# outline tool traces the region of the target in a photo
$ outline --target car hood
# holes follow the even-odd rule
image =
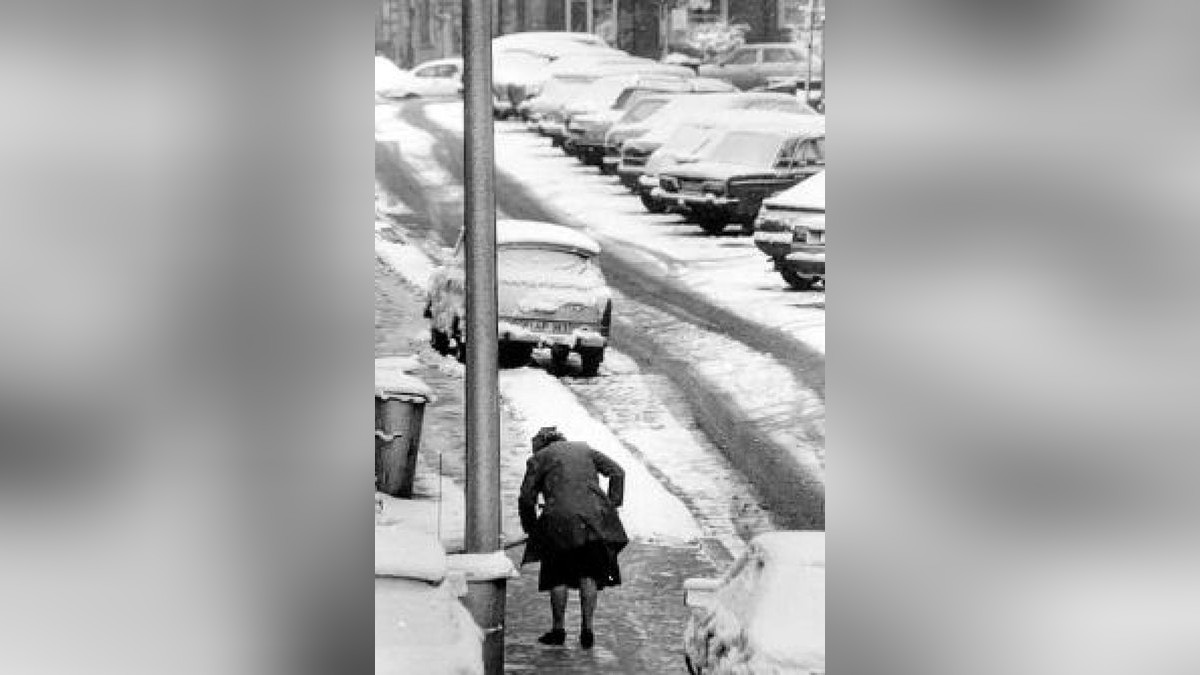
[[[725,180],[739,176],[762,174],[771,174],[770,170],[759,167],[713,161],[683,162],[677,160],[672,165],[663,168],[662,173],[668,174],[682,178],[714,180]]]

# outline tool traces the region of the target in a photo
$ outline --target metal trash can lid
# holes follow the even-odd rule
[[[377,399],[425,403],[432,403],[435,398],[430,388],[419,378],[406,372],[420,365],[415,357],[386,357],[375,360],[375,395]]]

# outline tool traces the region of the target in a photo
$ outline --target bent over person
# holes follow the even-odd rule
[[[624,491],[624,471],[616,462],[582,442],[570,442],[553,427],[544,427],[532,439],[533,456],[528,460],[518,502],[521,526],[529,536],[522,564],[541,561],[538,590],[551,593],[552,629],[538,639],[540,643],[561,646],[565,641],[565,612],[570,588],[579,589],[581,609],[580,644],[587,650],[594,644],[593,617],[599,590],[621,583],[618,554],[629,542],[617,511],[622,504]],[[608,477],[608,491],[601,490],[598,474]],[[539,494],[545,499],[540,515],[537,511]]]

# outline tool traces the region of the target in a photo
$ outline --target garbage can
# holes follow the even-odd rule
[[[432,392],[424,382],[407,372],[414,364],[413,358],[389,357],[375,361],[375,472],[376,490],[395,497],[408,498],[412,496],[413,484],[425,405],[433,400]]]

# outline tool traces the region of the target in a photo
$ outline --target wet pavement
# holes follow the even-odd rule
[[[579,597],[573,591],[567,611],[567,643],[559,648],[540,645],[535,639],[551,628],[548,594],[537,592],[537,565],[529,565],[521,570],[521,578],[509,583],[507,596],[506,657],[505,672],[520,673],[610,674],[617,673],[635,674],[686,673],[683,655],[683,632],[688,616],[682,590],[683,581],[690,577],[714,575],[715,569],[698,547],[678,548],[633,541],[620,557],[624,584],[603,591],[598,602],[595,619],[596,643],[590,651],[579,646]],[[519,563],[521,550],[517,549],[509,554]]]

